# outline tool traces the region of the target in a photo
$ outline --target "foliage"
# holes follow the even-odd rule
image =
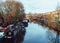
[[[2,18],[3,17],[5,22],[11,22],[13,20],[15,22],[16,22],[21,19],[21,21],[24,17],[25,18],[24,12],[24,8],[22,4],[18,2],[12,1],[14,2],[12,2],[8,1],[10,2],[5,2],[1,4],[0,9],[0,13],[2,14]]]

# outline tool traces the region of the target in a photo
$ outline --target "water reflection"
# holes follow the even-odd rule
[[[33,23],[29,23],[29,25],[26,29],[25,28],[23,32],[23,28],[20,32],[19,35],[18,39],[19,38],[18,40],[20,40],[16,43],[55,43],[56,39],[55,41],[56,37],[56,32],[52,31],[54,30],[49,30],[48,27],[44,27],[40,25]],[[9,43],[13,43],[9,40],[7,39],[2,42],[7,43],[11,42]],[[8,42],[7,42],[7,41],[8,41]]]
[[[26,33],[26,29],[24,27],[24,29],[20,31],[18,38],[20,38],[17,40],[20,40],[16,43],[20,43],[18,42],[22,43],[24,40],[25,35]]]
[[[56,33],[52,30],[49,30],[46,26],[46,28],[40,25],[32,23],[29,23],[29,25],[26,29],[26,34],[24,40],[24,42],[22,43],[53,43],[53,41],[51,41],[52,40],[56,37]],[[50,40],[49,39],[50,37]]]

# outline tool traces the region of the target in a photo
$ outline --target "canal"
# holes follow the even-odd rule
[[[40,25],[32,23],[29,23],[29,25],[26,29],[26,32],[23,43],[53,43],[56,36],[56,33],[52,30],[50,30],[46,27],[44,27]]]
[[[46,27],[33,23],[29,23],[29,25],[26,29],[26,32],[21,31],[23,32],[21,32],[19,38],[20,36],[20,43],[22,42],[25,43],[55,43],[56,36],[56,32],[52,30],[49,30],[48,27]],[[10,43],[12,42],[10,40],[6,39],[7,40],[2,41],[4,40],[1,41],[4,43],[8,41],[9,42],[10,41]],[[59,38],[60,40],[60,37]]]

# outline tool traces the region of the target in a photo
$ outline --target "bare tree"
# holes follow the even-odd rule
[[[14,1],[11,0],[10,2],[10,0],[5,2],[1,4],[0,5],[1,5],[0,8],[0,12],[2,15],[4,19],[5,24],[7,24],[8,22],[8,24],[20,21],[22,21],[25,17],[24,7],[23,7],[22,3]]]

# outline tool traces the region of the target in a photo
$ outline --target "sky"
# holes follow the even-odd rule
[[[57,3],[59,3],[60,1],[60,0],[16,0],[19,1],[24,5],[25,13],[31,13],[29,12],[34,13],[43,13],[52,11],[56,10]],[[5,0],[1,0],[3,1]]]

